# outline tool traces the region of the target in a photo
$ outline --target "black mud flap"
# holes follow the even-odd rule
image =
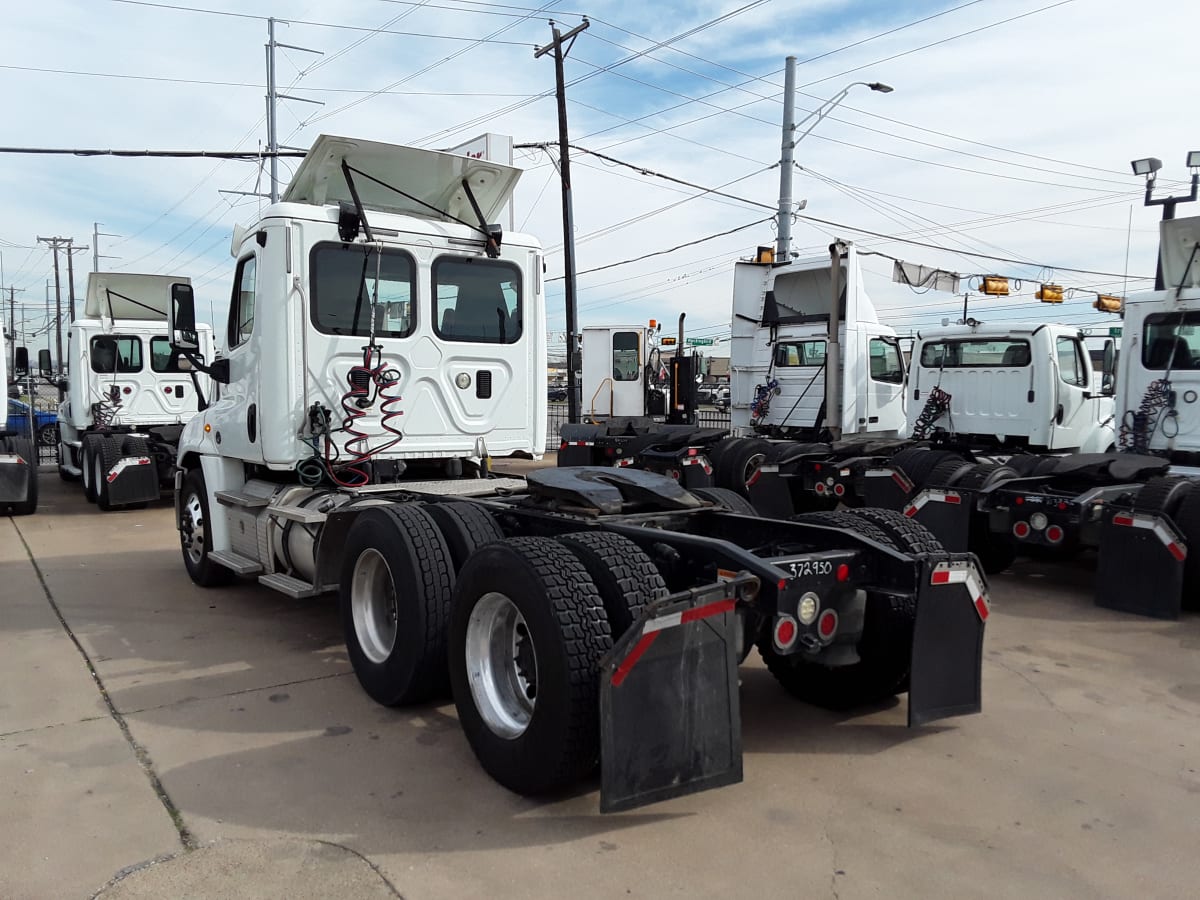
[[[914,486],[904,473],[894,468],[877,467],[865,469],[862,474],[860,491],[863,506],[897,510],[902,510],[912,495]]]
[[[949,717],[981,712],[981,682],[984,630],[989,611],[986,583],[981,569],[971,556],[958,555],[954,561],[925,560],[922,564],[921,584],[917,600],[917,615],[913,638],[909,693],[908,724],[912,727]]]
[[[1108,609],[1163,619],[1178,619],[1180,615],[1185,560],[1188,552],[1200,552],[1200,548],[1187,548],[1171,522],[1165,517],[1115,508],[1106,508],[1103,514],[1098,557],[1095,605]]]
[[[757,588],[757,579],[744,574],[729,582],[670,596],[644,613],[616,644],[601,665],[601,813],[621,811],[742,781],[742,754],[737,665],[738,661],[737,595]]]
[[[29,498],[30,482],[31,478],[35,477],[30,464],[17,454],[9,453],[0,447],[0,505],[23,503]]]
[[[905,515],[929,529],[939,540],[947,551],[957,553],[968,551],[971,520],[976,502],[976,492],[954,489],[924,489],[917,493],[903,508]]]
[[[792,499],[790,484],[791,478],[780,474],[779,466],[775,464],[763,464],[753,476],[747,487],[748,498],[762,517],[777,519],[788,519],[797,512]]]
[[[161,494],[161,489],[158,468],[153,457],[122,457],[113,467],[107,475],[108,480],[109,502],[115,506],[157,501]]]

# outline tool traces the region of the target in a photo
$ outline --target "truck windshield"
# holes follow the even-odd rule
[[[964,340],[929,342],[923,345],[920,356],[920,366],[927,368],[1025,367],[1031,363],[1031,351],[1029,341],[1021,339],[968,339]]]
[[[368,336],[371,330],[372,304],[377,300],[379,305],[374,309],[374,330],[377,337],[404,337],[411,334],[415,324],[413,300],[415,292],[414,266],[410,255],[397,249],[379,250],[366,244],[318,244],[311,253],[311,278],[312,286],[311,313],[314,326],[321,332],[338,335]]]
[[[515,343],[522,334],[521,275],[518,267],[510,263],[480,258],[456,257],[441,257],[433,264],[434,328],[438,336],[445,340],[505,344]]]
[[[1186,311],[1181,313],[1159,313],[1148,315],[1145,321],[1145,338],[1142,345],[1142,364],[1145,369],[1166,370],[1168,366],[1174,370],[1200,370],[1200,311]]]

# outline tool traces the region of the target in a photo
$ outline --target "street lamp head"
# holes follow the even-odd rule
[[[1190,168],[1200,168],[1200,151],[1190,151],[1187,156],[1187,166]]]
[[[873,91],[884,93],[890,93],[895,89],[891,86],[880,82],[873,82],[866,85]]]
[[[1131,165],[1134,174],[1150,177],[1163,167],[1161,161],[1156,158],[1145,158],[1132,161]]]

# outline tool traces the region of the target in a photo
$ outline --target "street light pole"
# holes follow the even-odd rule
[[[805,137],[846,98],[855,86],[864,86],[875,92],[890,93],[895,89],[881,82],[855,82],[848,85],[832,97],[824,101],[797,124],[794,120],[795,68],[797,59],[790,55],[786,60],[783,128],[780,167],[780,193],[777,217],[777,233],[776,260],[782,262],[788,261],[791,249],[791,218],[793,211],[792,184],[792,172],[794,165],[794,148]],[[798,133],[798,129],[807,124],[806,128]]]

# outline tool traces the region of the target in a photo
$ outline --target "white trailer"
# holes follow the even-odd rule
[[[171,345],[167,329],[167,308],[172,284],[191,283],[183,276],[112,273],[90,273],[82,315],[72,323],[68,333],[65,396],[59,408],[59,474],[65,481],[81,480],[86,498],[105,510],[157,500],[164,484],[172,484],[177,440],[183,426],[209,398],[209,378],[197,372]],[[213,329],[206,324],[197,327],[200,360],[211,360],[214,355]]]

